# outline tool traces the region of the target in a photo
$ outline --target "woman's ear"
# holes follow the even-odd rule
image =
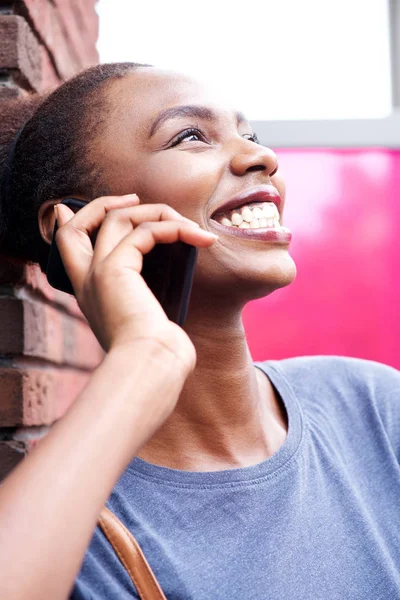
[[[51,244],[53,236],[55,222],[56,218],[54,208],[54,206],[62,200],[57,199],[55,200],[50,200],[46,201],[40,206],[38,214],[38,223],[40,232],[43,239],[46,243]]]

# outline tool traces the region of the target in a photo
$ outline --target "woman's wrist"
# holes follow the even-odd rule
[[[106,356],[102,364],[113,364],[113,370],[123,377],[130,378],[137,376],[139,372],[143,372],[144,381],[151,373],[153,382],[172,378],[183,383],[192,370],[189,359],[186,360],[180,356],[179,352],[161,340],[147,339],[138,339],[132,343],[118,344],[112,347]]]
[[[113,413],[117,408],[120,415],[124,415],[124,419],[135,424],[135,429],[138,424],[146,424],[145,429],[149,428],[155,431],[169,415],[175,406],[183,386],[192,369],[191,360],[181,359],[181,351],[171,347],[164,339],[152,338],[146,338],[126,344],[115,345],[106,356],[89,383],[103,390],[108,387],[109,392],[103,395],[101,404],[105,406],[111,404]],[[111,391],[112,397],[108,398]]]
[[[118,358],[121,362],[126,364],[127,357],[135,356],[155,364],[164,363],[168,365],[175,377],[181,376],[185,380],[194,368],[196,361],[196,353],[192,343],[185,332],[175,324],[171,324],[167,331],[161,335],[145,337],[139,337],[133,338],[128,335],[115,341],[107,354]]]

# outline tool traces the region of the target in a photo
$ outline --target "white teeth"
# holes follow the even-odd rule
[[[263,217],[263,214],[262,210],[258,207],[254,207],[252,211],[253,217],[255,219],[259,219]]]
[[[249,223],[252,221],[253,217],[253,211],[248,207],[244,207],[241,211],[241,215],[244,221],[248,222]]]
[[[271,218],[276,216],[279,215],[276,205],[272,203],[264,203],[262,207],[263,216],[266,218]]]
[[[271,202],[266,202],[255,205],[245,206],[240,209],[236,209],[224,215],[217,217],[217,221],[221,224],[227,227],[232,227],[251,229],[266,228],[281,229],[284,231],[288,232],[289,230],[280,226],[279,217],[280,217],[279,212],[275,204]]]
[[[255,228],[260,228],[260,224],[258,219],[253,219],[250,223],[250,228],[257,229]]]
[[[231,217],[231,221],[233,225],[239,226],[242,223],[243,219],[241,214],[237,212],[233,212]]]

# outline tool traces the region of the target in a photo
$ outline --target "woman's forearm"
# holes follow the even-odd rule
[[[139,346],[120,348],[109,353],[93,375],[85,389],[63,419],[54,426],[46,438],[11,474],[0,489],[0,578],[3,598],[7,600],[65,600],[68,596],[94,530],[101,509],[128,463],[168,415],[175,404],[186,377],[185,370],[169,351],[156,342],[147,342]]]

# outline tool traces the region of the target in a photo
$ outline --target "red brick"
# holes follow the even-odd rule
[[[54,66],[54,65],[50,59],[47,49],[43,46],[41,46],[41,92],[47,92],[51,91],[57,87],[60,83],[60,79]]]
[[[22,373],[11,368],[2,367],[0,370],[0,392],[1,396],[0,413],[0,427],[11,427],[22,422],[22,394],[23,390],[22,379]]]
[[[24,355],[47,360],[52,362],[89,370],[95,368],[102,358],[103,353],[98,343],[86,322],[58,310],[52,306],[38,302],[24,301]]]
[[[0,255],[0,286],[12,284],[16,286],[16,290],[15,295],[19,297],[26,297],[23,285],[26,286],[35,293],[40,295],[48,301],[52,302],[58,306],[63,308],[71,314],[79,318],[83,318],[82,314],[74,297],[51,287],[48,283],[45,275],[38,265],[26,265],[21,261]]]
[[[63,364],[74,366],[75,365],[82,369],[88,369],[92,370],[98,366],[104,356],[104,352],[87,323],[67,316],[63,314],[62,328],[63,326]]]
[[[67,22],[74,24],[87,48],[89,50],[93,51],[95,48],[95,42],[97,41],[98,31],[98,16],[95,7],[97,3],[97,0],[53,0],[54,4]]]
[[[53,0],[57,8],[58,18],[62,28],[69,43],[73,44],[82,62],[82,66],[87,66],[98,62],[98,56],[95,45],[98,33],[98,17],[92,2],[83,2],[79,0]]]
[[[0,255],[0,286],[5,285],[12,284],[20,288],[25,285],[48,300],[62,306],[72,314],[79,316],[81,313],[74,297],[51,287],[48,283],[46,277],[38,265],[28,265],[19,260]]]
[[[26,267],[23,279],[26,284],[34,291],[39,293],[50,302],[53,302],[58,305],[65,308],[70,313],[77,316],[82,316],[80,310],[74,297],[51,287],[48,283],[45,275],[41,270],[38,265],[30,265]]]
[[[26,285],[34,292],[41,295],[47,300],[65,308],[70,313],[78,317],[82,317],[80,310],[74,297],[53,288],[48,284],[46,276],[41,271],[38,265],[27,265],[21,261],[0,255],[0,286],[12,284],[17,286],[16,296],[20,295],[17,289],[23,289],[22,286]]]
[[[1,318],[0,341],[0,427],[7,428],[0,433],[0,477],[9,471],[40,440],[40,431],[61,417],[76,398],[87,381],[91,371],[102,358],[102,352],[80,311],[74,298],[50,287],[45,277],[37,266],[27,266],[19,261],[0,256],[0,314]],[[69,77],[98,60],[95,44],[98,28],[98,19],[95,9],[96,0],[25,0],[8,2],[0,0],[0,6],[13,9],[0,15],[0,68],[9,76],[0,88],[0,100],[21,95],[32,89],[40,91],[52,89],[64,78]]]
[[[2,321],[2,327],[0,331],[0,354],[5,356],[12,355],[22,355],[26,357],[42,359],[53,363],[66,365],[88,370],[95,368],[103,357],[103,353],[98,343],[86,322],[73,316],[67,314],[46,303],[31,299],[24,299],[7,296],[0,297],[0,313]]]
[[[0,386],[2,401],[0,408],[0,427],[5,427],[49,425],[61,417],[76,398],[87,382],[90,373],[77,371],[71,369],[29,368],[2,367],[0,371]]]
[[[62,314],[54,308],[39,302],[35,302],[23,301],[24,313],[24,347],[23,352],[24,356],[28,356],[36,358],[41,358],[59,364],[63,363],[63,339]]]
[[[15,285],[18,289],[22,289],[22,286],[27,286],[36,293],[41,295],[47,300],[65,308],[69,312],[74,315],[82,317],[80,310],[74,297],[51,287],[48,283],[45,275],[38,265],[28,265],[19,260],[0,255],[0,286],[11,284]],[[16,295],[19,295],[17,290]]]
[[[23,409],[23,418],[20,423],[26,425],[47,425],[52,423],[63,415],[79,394],[87,382],[89,375],[88,373],[65,369],[58,371],[55,369],[41,371],[37,369],[31,369],[23,373],[23,390],[24,396]]]
[[[0,69],[11,69],[16,80],[20,82],[23,87],[27,86],[35,90],[39,90],[41,85],[40,47],[37,41],[26,22],[22,17],[13,15],[7,16],[0,16]]]
[[[22,12],[31,22],[39,38],[46,47],[55,65],[59,75],[63,78],[68,78],[77,72],[98,62],[98,56],[95,46],[97,27],[88,26],[90,19],[86,19],[84,30],[82,31],[81,15],[75,3],[67,2],[62,2],[61,6],[56,6],[51,2],[38,2],[38,0],[25,0]],[[91,11],[93,22],[97,21],[97,15],[92,7]]]

